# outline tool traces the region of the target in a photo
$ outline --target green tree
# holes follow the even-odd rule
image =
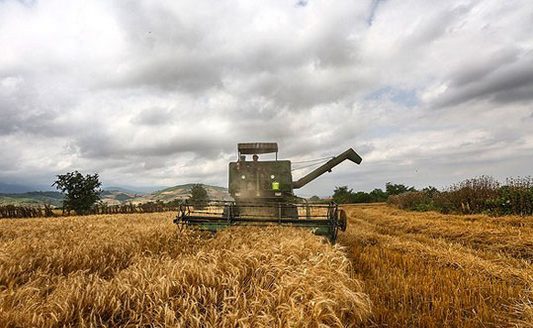
[[[194,184],[191,188],[191,193],[190,200],[193,205],[194,206],[199,209],[203,209],[209,199],[207,191],[203,185],[201,184]]]
[[[363,191],[358,191],[360,192],[353,193],[350,198],[350,203],[368,203],[372,202],[372,197],[370,194]]]
[[[382,189],[378,188],[375,189],[369,193],[372,199],[372,202],[384,202],[386,201],[388,196],[387,195]]]
[[[353,190],[351,188],[349,191],[347,186],[343,186],[339,187],[335,187],[335,189],[332,197],[334,201],[338,204],[350,203],[351,202],[351,198],[353,194]]]
[[[408,187],[402,184],[394,184],[390,182],[386,182],[386,192],[388,196],[393,195],[397,195],[410,191],[418,191],[413,187]]]
[[[90,214],[94,206],[100,199],[100,195],[103,191],[100,189],[101,183],[98,174],[90,175],[88,174],[83,176],[78,170],[61,175],[57,175],[57,180],[52,184],[66,196],[63,200],[63,207],[69,214],[72,209],[79,215],[83,215]]]

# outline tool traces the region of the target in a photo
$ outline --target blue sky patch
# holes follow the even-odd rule
[[[376,90],[365,97],[365,100],[375,100],[385,98],[395,103],[403,104],[407,107],[414,107],[418,105],[420,101],[417,95],[417,89],[405,90],[388,86]]]

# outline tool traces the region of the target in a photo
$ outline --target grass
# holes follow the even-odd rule
[[[533,257],[533,222],[531,217],[514,217],[495,218],[482,215],[460,216],[445,215],[432,212],[424,213],[408,212],[384,206],[346,206],[350,218],[348,231],[340,236],[339,242],[347,247],[348,255],[352,259],[357,278],[364,282],[364,291],[370,296],[373,303],[373,313],[367,327],[533,327],[533,312],[529,298],[533,272],[531,261]]]
[[[229,229],[215,236],[179,231],[171,222],[172,215],[168,213],[107,215],[45,219],[0,220],[0,327],[140,327],[335,327],[354,326],[365,322],[370,310],[370,303],[360,282],[355,279],[352,267],[339,246],[333,247],[305,230],[272,228],[264,229]]]

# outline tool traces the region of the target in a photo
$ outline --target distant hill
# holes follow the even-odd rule
[[[172,201],[176,199],[188,199],[191,195],[190,190],[194,184],[185,184],[168,188],[158,191],[140,196],[128,201],[136,204],[148,202],[153,202],[157,201],[168,202]],[[203,185],[206,190],[208,194],[209,198],[213,199],[228,200],[232,200],[232,199],[227,190],[227,188],[215,186],[207,185]]]
[[[129,189],[115,186],[113,186],[109,187],[101,188],[105,191],[117,191],[134,194],[144,194],[147,192],[141,192],[134,190]]]
[[[121,191],[136,194],[143,194],[152,193],[169,187],[167,186],[156,186],[142,187],[134,186],[122,185],[120,186],[114,186],[104,187],[103,190],[114,191]]]
[[[109,205],[118,205],[131,202],[131,200],[137,197],[141,197],[142,195],[141,194],[137,194],[129,191],[117,190],[104,190],[101,195],[101,197],[102,201]]]
[[[0,193],[0,204],[3,205],[9,204],[18,205],[42,205],[43,203],[47,203],[52,205],[58,207],[62,205],[62,201],[64,197],[60,192],[52,191],[32,191],[34,192],[16,193]]]
[[[1,182],[0,183],[0,193],[8,194],[21,193],[32,192],[37,190],[42,191],[53,191],[54,189],[50,186],[44,186],[38,185],[30,186],[24,185],[12,184]]]
[[[168,188],[151,193],[146,194],[138,193],[122,188],[111,190],[107,188],[101,194],[102,201],[110,205],[117,205],[131,203],[136,204],[159,201],[168,202],[178,199],[187,199],[191,195],[190,190],[194,184],[185,184]],[[19,205],[41,205],[45,202],[58,207],[62,206],[63,194],[55,191],[33,191],[35,192],[15,193],[0,193],[0,205],[10,204]],[[232,200],[226,188],[208,185],[203,185],[207,191],[209,198],[213,199],[228,200]]]

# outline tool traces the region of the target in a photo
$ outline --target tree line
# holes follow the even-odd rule
[[[377,188],[369,192],[360,191],[354,192],[353,189],[349,189],[345,186],[336,187],[332,197],[335,202],[339,204],[356,203],[363,203],[386,202],[389,196],[398,195],[403,193],[417,190],[413,187],[409,187],[403,184],[395,184],[391,182],[387,182],[385,186],[385,191],[379,188]]]
[[[440,190],[432,186],[427,187],[420,190],[401,184],[387,183],[385,190],[375,189],[370,192],[359,191],[355,192],[346,186],[336,187],[332,199],[339,204],[354,203],[361,203],[384,202],[402,209],[417,211],[437,211],[442,213],[473,214],[481,213],[493,215],[533,215],[533,177],[525,177],[507,178],[505,182],[501,183],[491,176],[481,176],[464,180],[446,187]]]

